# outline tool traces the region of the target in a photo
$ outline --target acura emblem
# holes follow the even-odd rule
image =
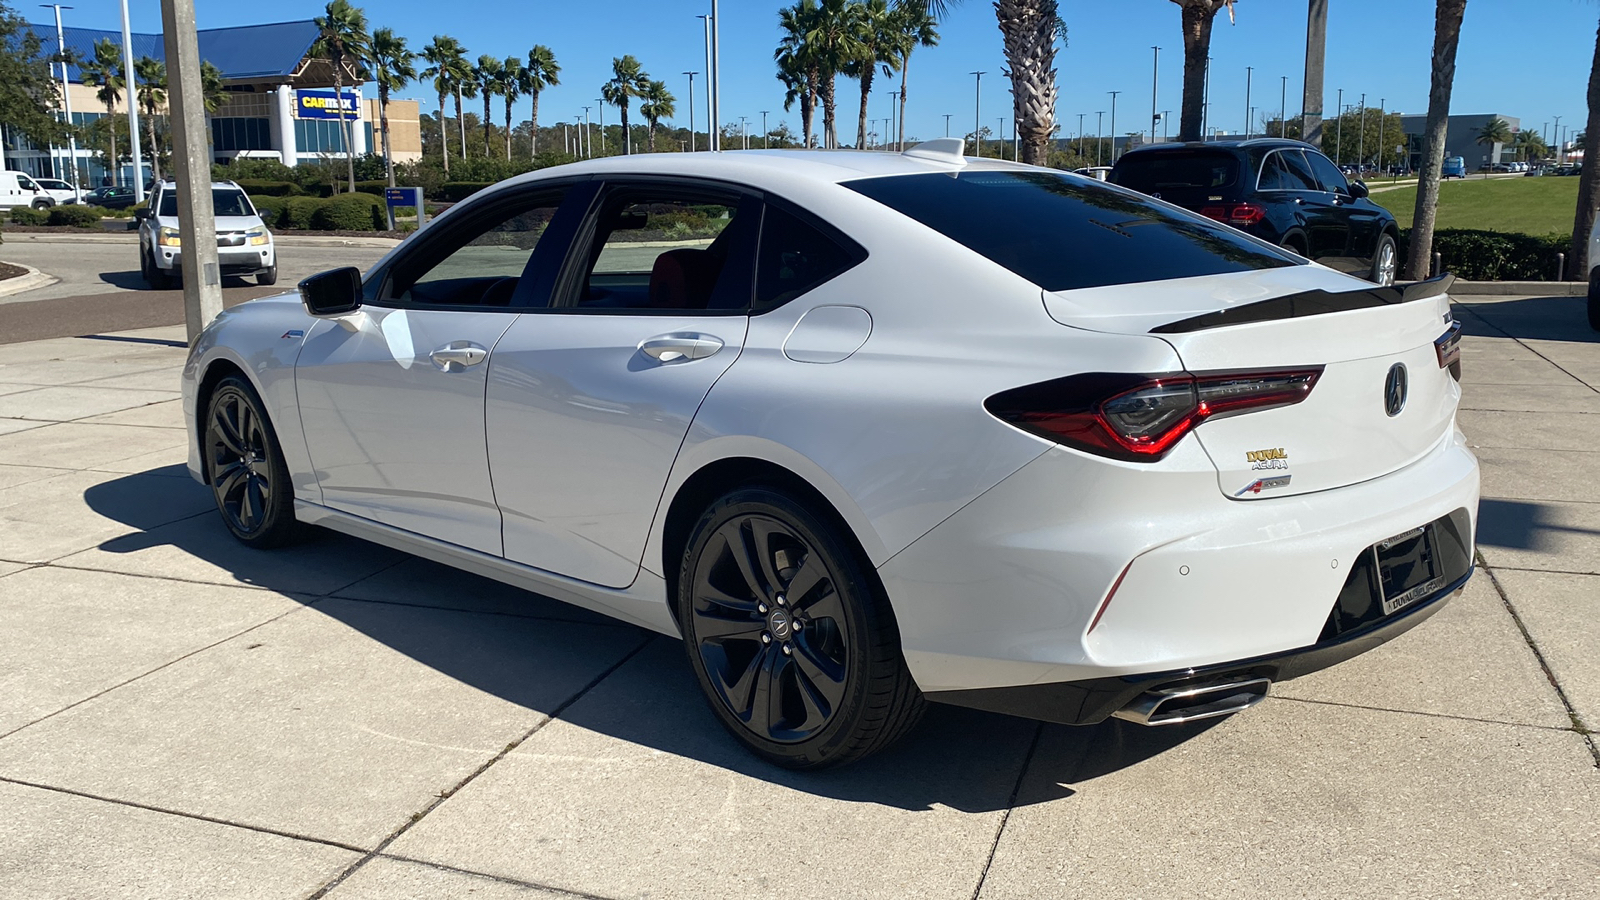
[[[1395,363],[1389,370],[1386,378],[1384,392],[1385,407],[1387,415],[1391,417],[1397,416],[1404,408],[1408,397],[1408,376],[1406,367],[1400,363]]]

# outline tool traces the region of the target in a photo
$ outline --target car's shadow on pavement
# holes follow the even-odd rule
[[[1600,332],[1590,327],[1587,320],[1586,297],[1534,297],[1507,301],[1474,303],[1469,300],[1455,300],[1455,308],[1471,314],[1463,320],[1464,332],[1472,336],[1586,343],[1600,343]]]
[[[138,269],[127,271],[99,272],[99,278],[104,284],[121,289],[145,291],[157,291],[158,289],[150,287]],[[258,286],[254,280],[235,275],[223,275],[221,283],[223,288],[253,287]],[[160,290],[165,291],[180,292],[182,283],[180,276],[173,276],[172,287]]]
[[[788,772],[748,755],[715,721],[699,691],[679,643],[506,585],[317,528],[296,546],[269,551],[251,550],[233,540],[214,511],[177,519],[151,501],[150,476],[157,474],[175,509],[203,509],[210,497],[177,466],[109,480],[86,490],[84,499],[95,512],[140,530],[103,542],[97,550],[120,557],[104,564],[112,570],[239,583],[277,591],[430,668],[499,698],[619,740],[821,796],[915,810],[941,806],[969,812],[985,812],[1072,796],[1074,784],[1139,764],[1200,734],[1216,722],[1150,729],[1115,720],[1088,727],[1057,726],[933,703],[919,727],[898,745],[848,768],[811,773]],[[506,631],[520,632],[559,631],[561,641],[598,673],[616,667],[577,699],[552,702],[549,686],[528,682],[524,647]],[[632,653],[618,666],[618,632]]]

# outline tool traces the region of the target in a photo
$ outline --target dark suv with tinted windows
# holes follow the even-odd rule
[[[1398,265],[1398,227],[1392,213],[1369,200],[1365,183],[1350,183],[1330,159],[1306,143],[1281,139],[1256,139],[1240,141],[1158,144],[1127,152],[1115,165],[1109,180],[1228,224],[1328,266],[1382,284],[1392,284]]]

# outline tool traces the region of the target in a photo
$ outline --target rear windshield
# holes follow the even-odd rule
[[[1176,210],[1130,191],[1062,173],[1039,171],[977,171],[971,172],[880,177],[847,182],[846,186],[927,226],[1047,290],[1059,291],[1264,269],[1298,264],[1292,257],[1213,221]]]
[[[1212,192],[1234,186],[1238,179],[1239,167],[1236,157],[1231,154],[1200,151],[1155,151],[1128,155],[1118,162],[1111,177],[1114,183],[1146,194],[1159,195],[1191,195],[1201,192]]]
[[[214,215],[218,217],[231,216],[250,216],[255,214],[244,193],[238,189],[228,188],[214,188],[212,192]],[[165,217],[174,217],[179,216],[177,191],[164,191],[158,215]]]

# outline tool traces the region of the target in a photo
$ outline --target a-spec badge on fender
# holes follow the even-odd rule
[[[292,329],[285,332],[279,339],[296,339],[303,338],[304,334],[303,330],[297,329]]]
[[[1259,494],[1263,491],[1287,486],[1293,476],[1285,475],[1276,477],[1255,480],[1236,493],[1235,496],[1243,496],[1247,494]]]
[[[1245,455],[1247,462],[1252,470],[1283,469],[1289,469],[1289,458],[1284,448],[1270,448],[1261,450],[1247,451]]]

